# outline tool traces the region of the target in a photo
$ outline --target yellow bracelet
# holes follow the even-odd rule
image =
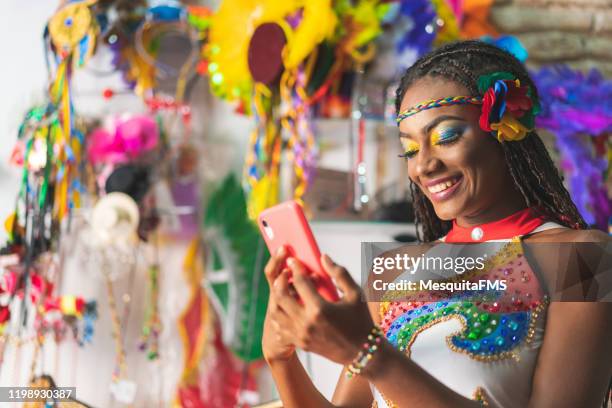
[[[347,378],[351,378],[355,375],[359,375],[362,371],[365,368],[372,358],[374,353],[378,350],[384,336],[384,334],[378,326],[374,326],[368,336],[367,341],[363,345],[363,349],[359,351],[358,355],[355,358],[347,367]]]

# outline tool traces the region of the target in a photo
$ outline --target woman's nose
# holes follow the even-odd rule
[[[417,176],[425,176],[430,174],[438,170],[441,164],[440,160],[436,156],[432,155],[429,149],[422,149],[417,153],[416,162],[416,166],[415,170]]]

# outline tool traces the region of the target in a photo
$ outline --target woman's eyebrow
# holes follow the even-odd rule
[[[421,132],[426,135],[434,128],[441,123],[447,120],[458,120],[465,121],[465,119],[461,117],[452,115],[442,115],[435,118],[422,128]],[[399,131],[399,138],[412,138],[411,134]]]
[[[399,133],[399,137],[400,139],[403,138],[410,138],[412,137],[408,134],[400,131]]]

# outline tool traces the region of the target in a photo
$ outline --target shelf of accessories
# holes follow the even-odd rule
[[[380,116],[367,116],[364,122],[364,134],[362,150],[363,162],[358,166],[359,137],[356,129],[351,141],[351,126],[358,130],[358,121],[353,121],[349,118],[335,119],[316,119],[313,124],[319,152],[317,164],[319,168],[338,172],[355,173],[357,191],[359,187],[359,178],[361,178],[367,202],[365,210],[371,211],[380,204],[402,200],[408,195],[408,181],[405,160],[397,157],[403,152],[397,136],[397,129],[393,123]],[[346,191],[352,194],[354,191]]]

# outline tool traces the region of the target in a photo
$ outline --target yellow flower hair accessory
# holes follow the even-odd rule
[[[520,122],[516,119],[509,113],[505,113],[500,122],[496,123],[491,123],[490,126],[492,130],[497,132],[497,137],[498,141],[518,141],[523,139],[527,135],[528,129]]]

